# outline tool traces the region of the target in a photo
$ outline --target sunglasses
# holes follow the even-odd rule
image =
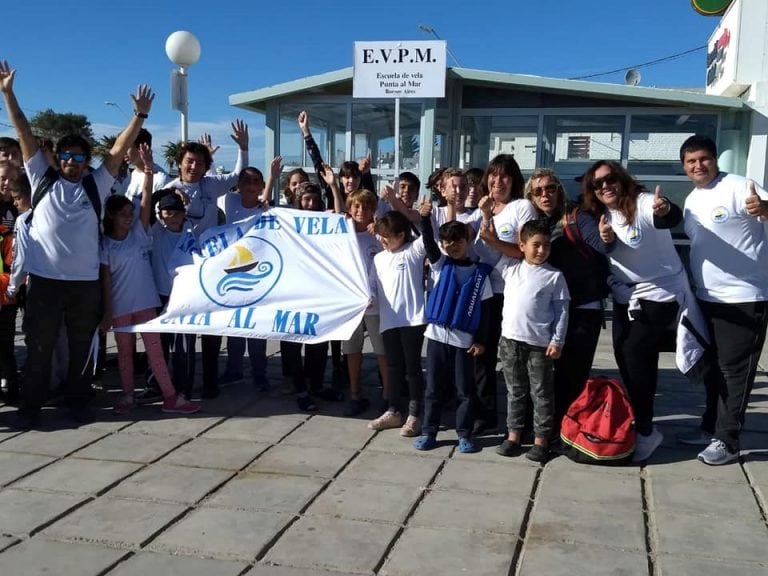
[[[542,187],[533,187],[532,192],[533,196],[537,197],[541,196],[545,194],[549,195],[553,195],[557,193],[558,188],[558,184],[549,184]]]
[[[599,178],[595,178],[592,182],[592,188],[595,190],[601,190],[605,184],[610,185],[616,184],[619,180],[619,176],[615,173],[610,173],[603,177]]]
[[[80,153],[75,153],[63,152],[58,154],[60,161],[65,162],[71,159],[78,163],[84,163],[87,158],[86,154]]]

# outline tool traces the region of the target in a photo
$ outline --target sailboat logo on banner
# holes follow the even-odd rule
[[[259,302],[273,289],[282,274],[283,260],[279,250],[271,243],[259,237],[246,236],[228,249],[213,257],[207,258],[201,266],[199,275],[201,286],[206,296],[213,302],[221,306],[232,308],[250,306]]]

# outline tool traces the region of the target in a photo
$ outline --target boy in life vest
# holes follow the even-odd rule
[[[413,446],[418,450],[430,450],[436,446],[436,436],[440,424],[442,401],[446,386],[454,384],[457,398],[456,429],[459,440],[458,450],[463,453],[477,452],[477,448],[471,437],[473,421],[472,404],[474,381],[474,365],[473,358],[483,354],[489,317],[484,305],[493,295],[488,276],[491,269],[489,265],[476,263],[469,259],[469,228],[461,222],[451,221],[440,226],[438,234],[444,254],[431,265],[434,285],[427,302],[427,326],[424,334],[427,340],[427,370],[424,423],[421,436],[415,440]],[[439,250],[431,233],[423,235],[428,254]]]
[[[521,227],[519,246],[524,258],[520,260],[504,256],[496,266],[503,276],[505,283],[502,317],[502,333],[499,345],[500,358],[507,387],[507,420],[508,436],[496,450],[502,456],[516,456],[520,450],[521,433],[525,425],[529,395],[533,403],[534,445],[526,455],[529,460],[542,463],[548,459],[549,441],[554,426],[554,361],[561,355],[567,327],[570,296],[563,274],[546,262],[551,250],[550,228],[545,220],[531,220]]]

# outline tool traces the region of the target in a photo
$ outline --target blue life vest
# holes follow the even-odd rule
[[[484,263],[475,263],[475,272],[463,284],[459,285],[454,269],[455,261],[450,258],[446,258],[437,283],[429,295],[426,312],[428,323],[439,325],[473,334],[478,330],[480,322],[482,294],[485,281],[492,267]]]

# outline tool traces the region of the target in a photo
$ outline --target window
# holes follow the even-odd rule
[[[524,172],[533,170],[536,166],[536,151],[538,120],[538,116],[469,116],[462,119],[460,167],[465,168],[473,167],[484,168],[496,155],[504,153],[513,154],[516,160]]]

